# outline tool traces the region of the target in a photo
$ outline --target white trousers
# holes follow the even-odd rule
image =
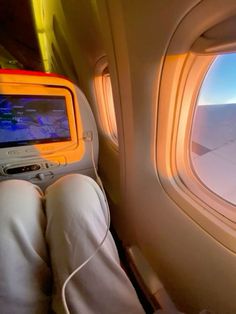
[[[61,294],[62,285],[71,272],[86,260],[94,251],[104,236],[106,229],[106,209],[103,195],[99,187],[91,178],[80,175],[69,175],[60,179],[47,189],[44,197],[39,188],[26,181],[14,180],[0,182],[0,314],[42,314],[51,313],[51,309],[58,314],[65,314],[62,303]],[[71,314],[143,314],[144,312],[137,298],[135,291],[120,264],[116,248],[110,232],[100,251],[82,270],[73,277],[66,289],[66,299]]]

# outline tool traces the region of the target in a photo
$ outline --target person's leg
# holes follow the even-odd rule
[[[0,181],[0,313],[3,314],[44,314],[48,313],[50,302],[50,270],[48,266],[48,258],[44,235],[46,224],[45,216],[43,212],[40,192],[29,182],[17,180]]]
[[[99,187],[91,178],[80,175],[69,175],[60,179],[46,190],[46,213],[48,221],[46,236],[49,244],[54,280],[53,310],[58,314],[65,313],[63,307],[61,299],[61,290],[64,282],[70,274],[90,256],[92,255],[104,236],[106,229],[106,210],[104,197]],[[104,244],[96,256],[71,279],[66,288],[66,299],[71,314],[118,314],[122,313],[131,314],[143,314],[144,312],[140,304],[135,291],[125,273],[120,265],[118,254],[112,237],[110,231]]]

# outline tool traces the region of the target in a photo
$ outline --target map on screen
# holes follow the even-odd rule
[[[15,95],[0,95],[0,148],[7,147],[38,144],[54,142],[67,141],[71,140],[69,125],[66,108],[65,97],[61,96],[39,96],[31,95],[33,96]]]

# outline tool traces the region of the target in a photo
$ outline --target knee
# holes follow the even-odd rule
[[[61,219],[68,219],[68,217],[75,217],[76,219],[85,220],[89,219],[89,217],[99,215],[106,216],[106,211],[104,197],[99,187],[95,181],[89,177],[83,175],[77,174],[71,174],[73,175],[68,175],[61,178],[52,185],[48,187],[45,193],[46,205],[46,211],[48,216],[52,215],[56,210],[56,215],[61,217]]]
[[[96,182],[91,178],[87,176],[80,174],[70,174],[62,177],[55,182],[46,189],[46,194],[56,190],[64,193],[64,191],[69,194],[69,191],[84,189],[91,187],[97,186]]]
[[[93,197],[97,198],[101,191],[99,187],[95,181],[89,177],[84,175],[78,174],[70,174],[62,177],[53,184],[47,188],[45,192],[46,200],[53,195],[60,199],[60,202],[66,203],[70,202],[74,200],[80,200],[80,204],[84,197],[85,198],[89,197]]]
[[[1,219],[2,223],[14,219],[18,218],[25,219],[35,213],[34,212],[41,209],[41,200],[40,191],[33,185],[29,182],[21,180],[8,180],[0,182],[0,211]]]

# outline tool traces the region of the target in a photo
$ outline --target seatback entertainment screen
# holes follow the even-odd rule
[[[0,95],[0,148],[39,144],[54,142],[69,141],[71,138],[65,100],[65,96],[49,96],[27,95],[28,96],[20,95],[4,95]]]

